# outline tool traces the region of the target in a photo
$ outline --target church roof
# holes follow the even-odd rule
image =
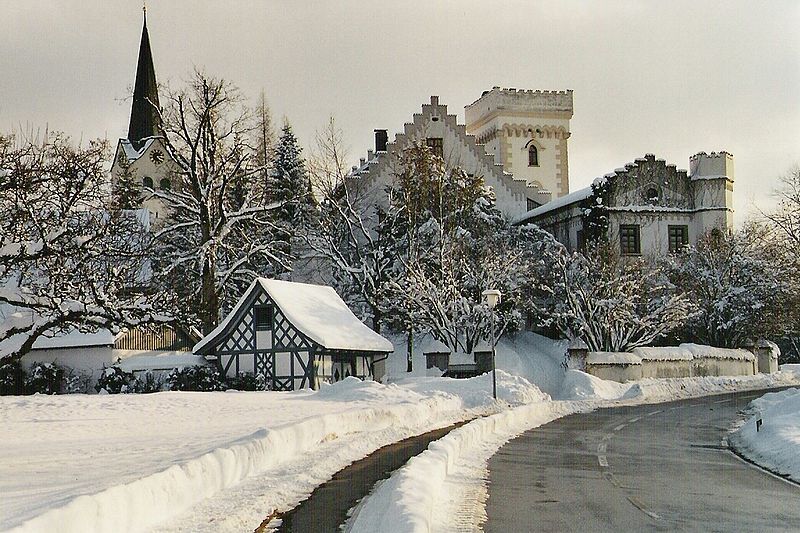
[[[157,85],[145,15],[139,52],[128,135],[128,139],[137,150],[140,146],[142,139],[153,136],[158,135],[159,116],[157,111],[159,105]]]

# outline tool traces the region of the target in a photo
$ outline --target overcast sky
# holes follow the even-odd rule
[[[648,1],[401,0],[391,4],[362,0],[273,0],[225,1],[149,0],[148,24],[159,83],[180,84],[194,65],[235,82],[254,101],[263,89],[277,120],[286,115],[306,148],[332,113],[343,130],[354,163],[373,145],[373,128],[388,128],[391,138],[434,93],[463,123],[463,108],[493,86],[551,90],[574,89],[574,110],[569,145],[571,190],[648,152],[684,168],[694,152],[726,150],[735,155],[735,202],[739,222],[758,205],[768,205],[776,180],[800,160],[800,1]],[[141,0],[0,0],[0,131],[48,127],[78,138],[125,137],[141,29]]]

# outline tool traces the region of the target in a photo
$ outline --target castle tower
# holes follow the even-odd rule
[[[570,136],[570,120],[573,115],[573,91],[550,91],[506,89],[495,87],[489,91],[485,91],[479,99],[465,107],[466,128],[468,133],[474,135],[478,143],[485,145],[486,151],[494,154],[495,162],[502,165],[505,171],[513,174],[515,179],[525,179],[527,183],[552,192],[553,198],[566,195],[569,191],[568,151],[567,141]]]
[[[157,85],[146,21],[146,10],[143,16],[143,27],[140,45],[128,134],[128,139],[137,151],[142,145],[142,139],[158,135],[159,118],[158,113],[159,105]]]

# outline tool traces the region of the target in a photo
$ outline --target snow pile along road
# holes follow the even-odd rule
[[[0,397],[0,445],[7,460],[0,463],[0,531],[136,531],[164,525],[199,518],[200,526],[191,529],[212,531],[254,529],[272,509],[287,510],[306,494],[344,466],[391,442],[497,409],[491,398],[489,375],[469,380],[438,380],[409,387],[382,384],[350,378],[317,391],[246,393],[162,393],[146,395]],[[240,519],[230,520],[230,510],[240,508],[242,499],[225,508],[224,501],[238,492],[246,478],[276,488]],[[528,383],[501,374],[498,387],[502,398],[515,404],[548,397]],[[310,468],[303,459],[323,450],[324,469]],[[205,514],[224,508],[223,515]],[[217,507],[206,505],[210,498]]]
[[[485,513],[486,481],[485,477],[488,460],[503,444],[521,433],[566,415],[602,407],[651,403],[741,390],[763,388],[800,383],[800,373],[787,369],[780,373],[733,377],[707,377],[664,379],[648,379],[622,384],[605,380],[574,370],[567,371],[560,396],[564,401],[546,401],[525,405],[468,423],[430,445],[426,451],[411,460],[377,488],[361,505],[351,523],[353,532],[385,531],[395,533],[419,533],[442,530],[453,530],[452,525],[467,517],[459,530],[477,530]],[[799,439],[797,427],[790,434]]]
[[[427,532],[436,530],[436,515],[450,515],[438,505],[445,499],[447,477],[451,475],[460,459],[466,454],[490,441],[497,443],[495,450],[514,435],[546,423],[565,415],[593,408],[586,402],[541,402],[521,406],[468,423],[429,445],[427,450],[412,459],[372,493],[351,524],[353,533],[390,532]]]
[[[736,431],[730,435],[729,442],[735,450],[755,463],[771,471],[788,477],[800,484],[800,389],[795,388],[768,394],[751,402],[749,410],[756,413]],[[757,428],[757,420],[761,420],[760,428]]]

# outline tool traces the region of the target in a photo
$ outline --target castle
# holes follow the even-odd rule
[[[587,235],[587,210],[594,205],[602,205],[608,216],[606,231],[611,241],[623,255],[659,255],[676,251],[711,229],[732,227],[733,182],[733,156],[726,152],[692,155],[688,172],[649,154],[595,181],[595,185],[570,193],[568,141],[571,135],[570,122],[573,115],[573,91],[548,91],[493,87],[465,108],[466,124],[461,124],[434,95],[390,141],[387,129],[375,129],[375,147],[350,171],[345,185],[375,202],[384,202],[386,186],[393,181],[403,149],[415,141],[425,142],[450,167],[458,166],[473,175],[479,175],[494,190],[498,209],[513,223],[535,223],[548,230],[569,249],[582,249]],[[128,136],[118,142],[111,173],[113,185],[124,175],[138,183],[144,190],[156,191],[180,186],[173,178],[176,168],[159,134],[158,91],[145,15],[141,37]],[[142,195],[142,203],[151,213],[157,225],[168,213],[156,194]]]

